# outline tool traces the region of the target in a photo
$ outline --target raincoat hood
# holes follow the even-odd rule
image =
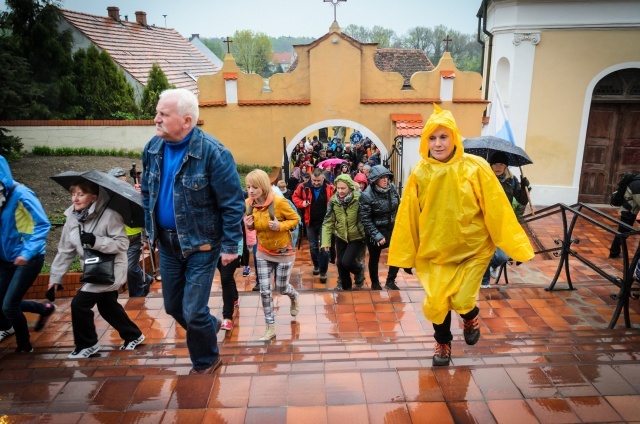
[[[335,178],[333,185],[336,186],[338,182],[343,182],[347,184],[352,192],[355,192],[359,191],[359,187],[352,179],[348,174],[342,174]]]
[[[361,173],[357,173],[354,178],[354,182],[357,183],[363,182],[365,185],[365,189],[369,184],[369,182],[365,174]]]
[[[452,141],[454,145],[454,153],[452,158],[447,163],[451,163],[457,161],[462,155],[464,151],[462,137],[458,129],[454,118],[450,111],[441,109],[437,104],[434,104],[434,111],[425,125],[421,137],[421,141],[419,151],[423,159],[431,163],[437,163],[441,164],[446,163],[438,160],[430,156],[429,141],[429,136],[440,126],[444,127],[450,130],[452,135]]]
[[[380,178],[386,175],[391,177],[393,174],[390,170],[386,168],[382,165],[376,165],[372,167],[371,167],[368,179],[370,183],[374,183],[376,181]]]
[[[9,190],[14,184],[14,182],[8,163],[4,157],[0,155],[0,182],[3,186],[3,191],[2,195],[7,196]]]

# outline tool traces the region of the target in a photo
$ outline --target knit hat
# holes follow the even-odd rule
[[[507,165],[508,163],[508,158],[507,154],[501,151],[495,151],[490,158],[489,163],[491,165],[495,165],[493,164],[499,163]]]

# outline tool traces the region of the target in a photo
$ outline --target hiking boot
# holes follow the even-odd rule
[[[327,280],[327,276],[326,273],[321,273],[319,279],[321,284],[326,284]]]
[[[396,284],[395,281],[387,281],[385,285],[385,289],[390,290],[399,290],[399,288]]]
[[[480,336],[479,319],[477,315],[475,318],[468,320],[463,320],[464,324],[464,328],[463,332],[465,341],[468,345],[473,345],[477,343]]]
[[[267,324],[267,326],[266,330],[264,334],[259,340],[260,341],[268,341],[276,337],[275,328],[275,324]]]
[[[221,328],[222,329],[226,331],[232,331],[233,327],[233,323],[232,321],[228,319],[225,319],[222,321]]]
[[[212,365],[206,368],[201,370],[191,369],[189,373],[189,375],[202,375],[213,374],[217,369],[221,367],[222,363],[220,356],[219,355]]]
[[[440,343],[436,342],[434,348],[434,352],[432,360],[432,366],[447,366],[450,364],[451,354],[451,342],[445,343]]]
[[[120,348],[120,350],[129,350],[129,351],[133,350],[145,340],[145,336],[141,334],[137,339],[128,342],[124,341],[126,342]]]
[[[312,272],[314,276],[317,275],[321,274],[320,273],[319,267],[314,267]]]
[[[244,266],[243,269],[242,276],[245,277],[249,276],[250,274],[250,267],[248,266]]]
[[[0,331],[0,342],[1,342],[6,338],[11,335],[15,334],[15,331],[12,326],[10,329]]]
[[[96,345],[86,348],[81,349],[77,348],[66,357],[69,359],[86,359],[95,354],[98,353],[101,347],[98,343]]]
[[[371,285],[371,290],[378,290],[376,291],[382,290],[382,288],[379,282],[372,282]]]
[[[298,315],[299,310],[299,295],[297,292],[292,300],[291,298],[290,314],[294,317]]]
[[[42,314],[41,314],[39,319],[34,328],[34,331],[37,332],[41,331],[46,325],[49,319],[55,310],[55,306],[51,303],[46,303],[45,305],[46,311]]]

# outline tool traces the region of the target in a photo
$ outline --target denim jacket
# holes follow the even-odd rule
[[[238,245],[242,239],[241,223],[245,208],[243,194],[234,159],[229,151],[216,139],[195,127],[182,163],[174,179],[174,210],[178,236],[182,251],[185,257],[197,251],[207,251],[221,247],[221,253],[233,254],[238,252]],[[158,238],[155,213],[160,186],[165,140],[156,136],[149,141],[143,150],[143,163],[142,194],[145,213],[145,226],[150,240],[154,241]]]

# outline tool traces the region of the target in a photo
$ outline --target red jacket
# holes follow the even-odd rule
[[[306,226],[309,226],[311,213],[311,202],[313,202],[312,184],[309,180],[309,182],[298,185],[292,196],[293,203],[300,209],[304,210],[304,222]],[[334,193],[334,186],[325,180],[325,188],[327,203],[328,203]],[[305,201],[310,201],[309,205],[305,208],[303,205]]]

